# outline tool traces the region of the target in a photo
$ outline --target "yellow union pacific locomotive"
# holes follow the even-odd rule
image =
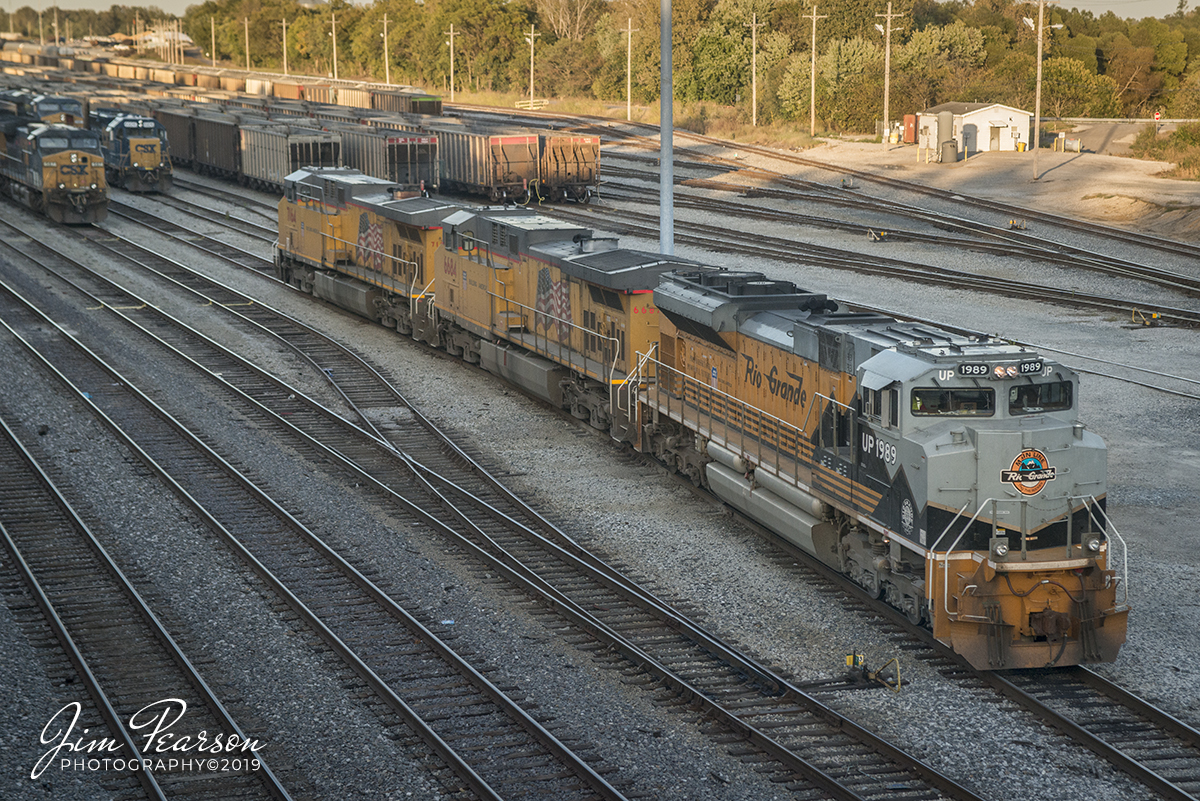
[[[980,669],[1035,667],[1113,660],[1126,637],[1125,548],[1107,516],[1105,444],[1077,419],[1078,375],[1040,355],[987,337],[968,337],[871,313],[843,309],[826,297],[756,273],[739,273],[616,246],[616,241],[521,208],[462,209],[425,198],[398,199],[394,185],[348,171],[310,170],[290,175],[279,208],[279,276],[340,305],[460,355],[661,460],[907,614]]]
[[[3,158],[0,162],[0,183],[6,194],[58,222],[79,224],[100,222],[107,217],[107,189],[104,164],[97,137],[93,132],[62,124],[45,125],[39,123],[20,125],[11,122],[0,126],[0,147],[3,151]]]

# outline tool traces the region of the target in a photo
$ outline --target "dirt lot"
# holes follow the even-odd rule
[[[1156,177],[1171,166],[1163,163],[1092,153],[1066,153],[1041,150],[1037,155],[1038,179],[1034,181],[1034,153],[984,152],[953,164],[925,163],[922,152],[916,146],[834,142],[825,144],[806,152],[806,156],[860,169],[882,172],[896,178],[945,189],[948,193],[995,199],[1187,241],[1200,241],[1200,182]]]

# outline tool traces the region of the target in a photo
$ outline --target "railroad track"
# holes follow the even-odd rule
[[[598,647],[610,649],[612,668],[640,672],[661,702],[699,710],[711,721],[718,736],[742,744],[735,753],[756,763],[766,757],[777,778],[800,791],[844,799],[878,796],[897,786],[911,789],[914,798],[974,799],[978,796],[817,701],[764,666],[743,655],[596,559],[505,491],[412,410],[381,427],[392,443],[384,443],[275,382],[247,374],[246,365],[210,345],[186,344],[194,360],[221,374],[222,384],[235,387],[262,403],[258,410],[246,410],[261,428],[302,429],[309,436],[293,439],[290,448],[314,461],[336,459],[360,481],[375,485],[395,507],[404,508],[414,521],[441,531],[482,562],[596,641]],[[130,318],[152,313],[143,298],[111,298],[115,288],[105,290],[105,303]],[[254,550],[260,559],[290,547],[267,540]],[[187,490],[205,498],[220,477],[206,476],[202,487]],[[283,554],[286,565],[305,561],[293,552]],[[186,347],[170,334],[174,346]],[[334,451],[320,443],[335,443]]]
[[[5,289],[8,303],[27,306],[32,329],[52,327],[62,335],[27,348],[71,378],[78,397],[106,415],[102,420],[218,532],[236,553],[350,666],[381,700],[414,731],[463,784],[479,797],[498,799],[515,792],[538,791],[555,798],[620,799],[622,795],[543,726],[515,704],[483,674],[452,651],[436,635],[239,472],[232,462],[238,454],[220,454],[187,425],[135,388],[135,384],[80,346],[72,336]],[[206,350],[208,369],[219,368],[225,385],[260,382],[278,413],[314,414],[315,405],[194,334],[174,325],[171,345]],[[164,316],[144,301],[111,285],[90,301],[109,307],[153,337],[149,328],[163,329]],[[333,454],[311,439],[302,449],[328,459]],[[62,256],[45,250],[37,256],[42,265],[62,262]],[[327,421],[341,420],[326,412]],[[92,387],[85,396],[79,386]],[[266,416],[282,421],[273,411]]]
[[[200,219],[211,221],[265,243],[273,243],[277,238],[278,221],[258,223],[251,216],[239,217],[217,211],[203,205],[189,201],[176,195],[160,195],[154,197],[154,201],[179,210]],[[121,208],[137,208],[123,201],[117,201]],[[114,201],[110,195],[110,206]]]
[[[924,231],[898,229],[885,223],[866,224],[834,219],[828,216],[800,215],[788,210],[764,208],[758,205],[733,203],[728,200],[677,194],[674,201],[676,206],[755,220],[767,220],[840,230],[881,241],[905,241],[1008,256],[1020,256],[1066,268],[1081,268],[1109,275],[1136,280],[1194,297],[1200,296],[1200,277],[1115,258],[1084,249],[1041,240],[1018,231],[975,223],[963,223],[947,217],[925,213],[909,216],[934,228],[962,230],[964,235],[948,235]],[[687,186],[741,194],[747,197],[786,200],[811,200],[815,197],[784,190],[761,189],[719,180],[689,180]],[[657,203],[657,190],[624,184],[615,194],[621,199]],[[820,197],[820,201],[858,209],[864,206],[858,201],[829,193]],[[654,179],[655,173],[629,170],[620,173],[646,180]],[[881,206],[868,210],[895,218],[895,210]],[[776,182],[786,185],[794,180],[778,178]],[[605,197],[612,198],[613,192],[607,192]]]
[[[92,698],[119,749],[88,752],[88,756],[114,763],[112,774],[135,776],[149,798],[291,799],[289,793],[267,765],[268,744],[251,737],[238,725],[146,602],[6,422],[0,419],[0,533],[10,561],[16,567],[60,646],[66,651],[84,690]],[[138,742],[148,718],[187,715],[171,736],[195,737],[202,731],[212,738],[249,744],[211,761],[206,753],[170,751],[163,758],[160,744],[169,740]],[[43,321],[27,309],[4,301],[2,325],[13,334]],[[86,744],[100,740],[104,732],[85,733],[81,727],[63,739]],[[68,707],[58,723],[62,732],[79,711]],[[60,767],[53,758],[32,768],[38,773]],[[134,770],[128,764],[144,765],[143,759],[160,767]],[[197,764],[194,769],[179,768],[181,757]],[[162,767],[168,757],[174,766]]]
[[[1064,229],[1100,237],[1194,260],[1200,258],[1200,246],[1134,231],[1066,217],[1053,213],[955,193],[956,204],[995,214],[1002,219],[1036,220]],[[812,168],[891,188],[909,192],[925,197],[944,198],[944,190],[896,179],[862,170],[836,165],[772,148],[741,142],[733,142],[678,129],[673,133],[676,139],[713,147],[734,148],[740,153],[750,153],[785,163]],[[512,121],[530,120],[534,124],[550,120],[605,136],[609,144],[620,141],[645,150],[659,149],[660,129],[655,125],[580,115],[564,115],[545,112],[500,112],[491,108],[492,116],[503,116]],[[738,170],[745,170],[747,166],[735,160],[699,153],[690,148],[675,146],[675,159],[692,158],[703,164],[722,164]],[[814,181],[795,182],[826,193],[840,191]],[[487,114],[487,107],[456,105],[448,108],[461,108],[473,114]],[[877,205],[885,201],[855,192],[866,204]],[[950,222],[950,216],[937,214],[935,218]],[[773,171],[758,171],[772,176],[783,177]]]
[[[276,205],[259,200],[245,190],[240,192],[212,186],[185,178],[177,171],[174,181],[175,185],[180,188],[239,206],[268,220],[276,220],[278,212]],[[166,197],[174,197],[172,194]]]
[[[986,676],[987,681],[1013,700],[1141,782],[1165,799],[1172,801],[1194,801],[1200,797],[1200,732],[1085,667],[1079,666],[1053,671],[1018,671]]]
[[[772,561],[800,579],[819,587],[828,600],[862,617],[877,616],[887,621],[891,641],[910,658],[925,661],[949,679],[976,691],[997,693],[1147,787],[1156,794],[1172,801],[1196,801],[1200,796],[1200,732],[1169,713],[1082,665],[1040,670],[989,672],[977,671],[934,639],[928,629],[913,625],[903,614],[866,592],[757,523],[738,514],[739,519],[773,543],[779,551]],[[703,491],[691,488],[708,502],[721,503]]]
[[[110,198],[109,205],[109,215],[131,221],[169,237],[185,245],[199,248],[226,261],[243,267],[249,264],[257,264],[260,272],[273,273],[273,265],[271,261],[238,246],[219,240],[205,232],[167,221],[141,209]],[[94,225],[95,230],[105,231],[108,229]],[[198,243],[205,242],[202,248]]]
[[[1118,364],[1093,355],[1059,351],[1040,344],[1017,342],[1033,348],[1057,352],[1104,365],[1110,369],[1075,367],[1078,371],[1136,384],[1157,391],[1188,398],[1196,398],[1197,380],[1190,377],[1170,375],[1135,365]],[[204,249],[196,239],[218,243],[215,248],[224,252],[225,244],[206,235],[159,219],[138,210],[130,210],[127,217],[194,248]],[[856,307],[916,322],[927,322],[968,336],[979,335],[979,331],[959,328],[942,321],[925,320],[891,310],[856,303]],[[222,257],[233,265],[273,276],[265,266],[270,263],[256,255],[243,251],[237,251],[241,258]],[[845,268],[846,259],[835,257],[822,260],[823,266],[840,269]],[[229,303],[250,306],[254,303],[248,296],[232,296]],[[1119,301],[1101,308],[1108,311],[1115,307],[1124,313]],[[247,266],[246,259],[262,265],[262,270]],[[1164,386],[1163,379],[1174,382],[1178,387]],[[1143,320],[1152,319],[1143,307],[1138,306],[1144,313]],[[780,240],[780,248],[787,244],[795,244],[785,240]],[[736,214],[738,210],[735,203],[731,211]],[[891,276],[891,272],[885,270],[881,274]],[[945,285],[957,286],[952,280]],[[1068,301],[1078,295],[1070,294]],[[1039,295],[1035,292],[1031,296],[1036,299]],[[720,207],[725,212],[727,203]],[[1143,378],[1131,377],[1130,373]],[[818,263],[810,260],[803,263]]]
[[[961,290],[969,289],[1012,298],[1016,297],[1117,314],[1126,319],[1140,313],[1146,316],[1157,315],[1162,322],[1190,326],[1200,324],[1200,311],[1163,305],[1155,302],[1134,303],[1125,298],[1114,298],[1004,279],[990,278],[956,270],[876,257],[867,257],[834,249],[754,234],[742,234],[725,226],[693,224],[676,224],[676,241],[710,250],[845,270],[897,279],[937,284]],[[655,239],[659,231],[659,216],[639,212],[606,210],[602,221],[595,210],[555,208],[544,213],[591,227],[604,227],[619,233]]]

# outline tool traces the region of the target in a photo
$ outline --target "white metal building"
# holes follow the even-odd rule
[[[1025,143],[1025,148],[1030,147],[1033,113],[996,103],[975,103],[947,102],[919,112],[917,123],[918,141],[924,146],[937,149],[941,143],[952,139],[957,142],[957,152],[968,156],[985,151],[1016,151],[1019,143]],[[948,137],[938,131],[938,120],[941,113],[950,113],[953,121],[953,133]]]

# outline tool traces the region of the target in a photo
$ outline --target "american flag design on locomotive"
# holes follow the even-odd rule
[[[535,309],[539,314],[535,321],[538,328],[546,328],[548,334],[552,325],[555,329],[560,342],[566,342],[570,333],[571,309],[568,281],[552,281],[549,268],[539,269]]]
[[[383,245],[382,228],[380,224],[369,222],[368,216],[365,212],[360,214],[356,247],[356,262],[362,265],[370,264],[377,271],[382,269],[383,259]]]

